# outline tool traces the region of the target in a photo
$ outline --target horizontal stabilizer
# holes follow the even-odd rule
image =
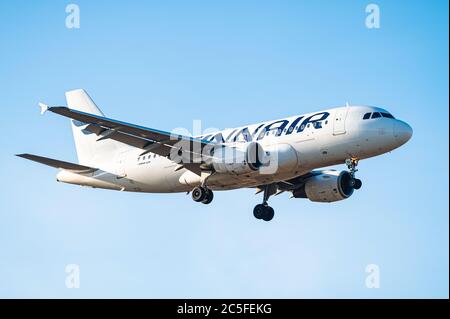
[[[29,154],[18,154],[15,156],[17,156],[30,160],[46,165],[56,168],[61,169],[69,170],[74,172],[85,173],[92,172],[98,169],[81,165],[63,161],[53,159],[45,157]]]

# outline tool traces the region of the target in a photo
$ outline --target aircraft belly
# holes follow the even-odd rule
[[[144,163],[127,169],[127,177],[135,182],[141,188],[143,192],[162,193],[168,193],[176,191],[173,184],[170,178],[172,174],[169,173],[173,170],[162,162],[153,162],[148,164]]]

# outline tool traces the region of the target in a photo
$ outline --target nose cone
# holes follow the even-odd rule
[[[400,145],[402,145],[406,143],[412,137],[413,131],[410,125],[409,125],[405,122],[398,120],[397,120],[394,126],[394,137],[399,144]]]

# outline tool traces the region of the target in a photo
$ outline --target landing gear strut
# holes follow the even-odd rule
[[[361,180],[356,178],[355,175],[355,174],[358,170],[356,168],[358,164],[358,159],[354,158],[350,158],[345,160],[345,162],[349,170],[349,172],[352,178],[351,182],[350,182],[352,187],[357,190],[361,188],[362,186],[362,182]]]
[[[276,185],[272,184],[268,184],[270,185],[264,185],[264,190],[263,203],[259,204],[254,207],[253,214],[255,218],[264,220],[265,221],[269,221],[273,219],[274,215],[274,209],[268,205],[268,200],[270,196],[276,193]]]

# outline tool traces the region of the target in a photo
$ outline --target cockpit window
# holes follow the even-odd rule
[[[382,115],[378,112],[375,112],[373,113],[371,118],[373,119],[376,118],[380,118],[381,116]]]
[[[380,114],[384,117],[394,119],[394,117],[389,113],[383,112]]]
[[[370,118],[371,114],[370,111],[369,113],[365,113],[363,117],[363,120],[366,120]]]

